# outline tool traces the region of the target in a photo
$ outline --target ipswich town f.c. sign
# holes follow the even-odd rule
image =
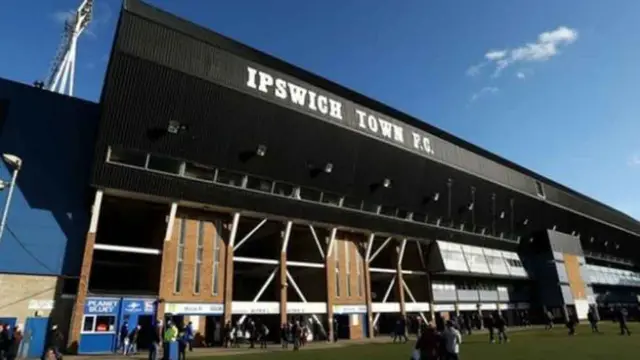
[[[430,139],[421,132],[406,125],[396,120],[387,120],[371,111],[360,108],[356,105],[329,95],[323,94],[287,80],[280,76],[275,76],[270,73],[247,66],[247,77],[246,86],[251,89],[287,102],[303,111],[312,113],[334,122],[338,122],[364,133],[396,143],[425,154],[434,155]]]

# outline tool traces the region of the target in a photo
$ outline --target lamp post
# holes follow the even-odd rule
[[[15,155],[11,154],[3,154],[2,157],[4,161],[9,167],[13,169],[13,172],[11,180],[9,184],[9,188],[8,193],[2,214],[2,217],[0,221],[0,242],[1,242],[5,227],[7,219],[9,209],[18,174],[21,168],[22,164],[22,159]],[[6,188],[7,183],[3,181],[0,187],[2,189]]]

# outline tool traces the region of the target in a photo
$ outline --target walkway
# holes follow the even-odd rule
[[[250,349],[246,344],[239,348],[222,348],[218,347],[206,348],[195,348],[193,352],[188,353],[187,358],[193,358],[204,357],[227,356],[249,354],[267,352],[291,351],[291,347],[283,350],[279,344],[269,344],[268,349]],[[336,343],[322,342],[312,342],[300,350],[337,348],[358,345],[373,343],[392,343],[392,337],[382,335],[372,339],[352,340],[341,340]],[[118,355],[65,356],[64,358],[70,360],[117,360],[134,359],[139,360],[144,359],[148,359],[148,353],[145,351],[138,355],[126,357]],[[540,329],[543,327],[537,326],[525,328],[518,327],[516,328],[510,328],[508,332],[515,332],[519,331]],[[415,341],[415,334],[410,337],[410,342]],[[474,333],[487,333],[483,329]]]

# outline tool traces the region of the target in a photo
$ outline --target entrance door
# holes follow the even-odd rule
[[[138,335],[138,349],[149,349],[151,342],[153,331],[155,331],[154,323],[154,319],[153,315],[138,315],[136,320],[136,325],[140,325],[140,331]]]
[[[21,358],[41,358],[44,353],[47,335],[49,327],[49,318],[37,317],[29,317],[26,321],[23,334],[24,334],[23,344],[20,351]]]

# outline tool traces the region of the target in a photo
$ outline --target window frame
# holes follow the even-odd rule
[[[180,227],[179,232],[176,255],[176,266],[175,264],[173,291],[174,294],[178,294],[182,292],[182,279],[184,271],[184,251],[186,240],[186,225],[187,219],[183,218],[180,218],[179,227]]]
[[[116,325],[117,316],[114,314],[87,314],[83,315],[82,322],[81,334],[105,335],[111,335],[116,334],[117,330]],[[113,318],[113,330],[105,331],[96,331],[96,325],[98,324],[97,317],[108,317]],[[85,323],[87,319],[92,319],[92,323],[91,330],[85,330]]]

